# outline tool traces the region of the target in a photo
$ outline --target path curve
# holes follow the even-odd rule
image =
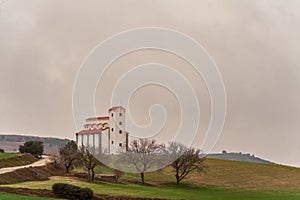
[[[48,157],[50,156],[42,156],[42,159],[39,160],[31,164],[27,165],[13,167],[1,168],[0,169],[0,174],[2,174],[15,171],[19,169],[31,167],[36,167],[45,166],[46,164],[51,162],[50,158]]]

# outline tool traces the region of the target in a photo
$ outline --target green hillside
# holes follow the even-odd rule
[[[12,167],[26,165],[30,164],[37,161],[39,159],[29,154],[18,154],[4,153],[0,153],[0,168]]]
[[[254,199],[285,200],[296,200],[300,199],[300,169],[291,167],[276,165],[270,165],[211,159],[207,159],[208,168],[206,173],[192,173],[187,179],[183,181],[181,186],[176,186],[173,172],[170,167],[154,172],[146,174],[145,178],[148,185],[142,185],[134,181],[139,181],[139,174],[126,174],[120,179],[121,183],[102,183],[104,182],[89,183],[83,180],[72,177],[62,177],[56,176],[47,181],[31,182],[27,182],[16,184],[4,185],[10,187],[17,188],[21,187],[25,188],[40,189],[51,189],[52,184],[59,182],[70,183],[80,186],[89,187],[97,194],[104,195],[141,197],[154,198],[164,198],[177,199],[181,198],[186,199],[212,199],[227,200],[236,199],[243,200]],[[112,173],[113,170],[103,166],[100,166],[96,168],[97,173]]]
[[[0,152],[0,159],[5,158],[9,158],[19,156],[22,154],[16,153],[4,153]]]

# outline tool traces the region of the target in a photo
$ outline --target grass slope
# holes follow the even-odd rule
[[[20,200],[53,200],[53,198],[36,197],[32,197],[28,196],[15,194],[7,193],[0,192],[0,200],[17,200],[15,199]]]
[[[4,158],[0,158],[0,168],[12,167],[26,165],[30,164],[37,161],[38,159],[30,154],[8,154],[8,156],[5,152],[6,155],[2,155],[4,156]]]
[[[13,184],[8,187],[42,189],[51,189],[52,184],[60,182],[61,183],[68,183],[76,185],[82,187],[88,187],[92,189],[96,194],[106,194],[116,196],[121,196],[144,197],[153,198],[188,199],[198,199],[200,200],[205,199],[210,200],[214,199],[227,200],[252,200],[256,199],[261,200],[265,199],[274,200],[299,200],[300,196],[294,193],[290,193],[270,191],[249,191],[232,189],[228,189],[220,188],[213,186],[182,186],[178,187],[172,184],[166,186],[162,188],[158,187],[152,187],[140,185],[130,184],[123,184],[101,183],[91,183],[85,182],[69,177],[52,177],[49,181],[32,182],[28,182],[17,184]]]
[[[5,158],[9,158],[17,156],[20,156],[22,154],[14,153],[1,153],[0,151],[0,159]]]
[[[196,186],[210,185],[225,188],[252,190],[268,190],[291,191],[300,193],[300,168],[297,168],[272,164],[273,165],[264,164],[260,164],[244,162],[224,160],[214,159],[207,159],[206,163],[208,167],[206,173],[202,173],[192,172],[187,178],[182,181],[185,184]],[[166,168],[155,172],[146,173],[145,178],[146,182],[151,182],[168,183],[175,182],[174,170],[170,167]],[[124,181],[129,180],[140,181],[140,174],[133,174],[127,173],[119,180]],[[96,173],[109,174],[113,174],[114,170],[104,166],[98,166],[95,168]],[[82,169],[76,169],[76,171],[82,172]]]
[[[53,177],[49,180],[45,181],[26,182],[17,184],[5,185],[7,187],[41,189],[51,189],[52,184],[59,182],[65,183],[69,183],[83,187],[90,187],[97,194],[104,194],[118,196],[149,197],[166,198],[177,199],[181,198],[186,199],[197,199],[242,200],[262,199],[275,200],[300,200],[300,169],[296,168],[278,165],[269,165],[231,161],[212,159],[207,159],[208,168],[206,173],[191,173],[182,183],[179,187],[175,185],[174,172],[170,167],[154,172],[145,174],[146,181],[160,187],[153,187],[130,183],[129,180],[140,181],[140,175],[127,173],[121,178],[122,184],[106,183],[90,183],[69,177]],[[104,166],[97,166],[96,173],[113,173],[114,171]]]
[[[291,191],[300,193],[300,169],[297,168],[279,165],[270,165],[233,161],[213,159],[207,159],[206,163],[208,167],[206,173],[199,173],[195,172],[190,174],[187,178],[182,181],[184,183],[196,186],[211,185],[224,188],[252,190],[268,190]],[[145,180],[152,182],[175,182],[174,171],[169,167],[159,171],[153,172],[145,174]],[[120,180],[140,180],[140,174],[125,174]],[[97,168],[97,173],[101,172],[101,168]]]
[[[61,170],[56,168],[53,164],[47,164],[46,166],[34,167],[25,168],[19,169],[15,171],[2,174],[0,174],[0,184],[5,184],[18,183],[28,181],[37,181],[48,180],[49,177],[63,175],[64,171]]]

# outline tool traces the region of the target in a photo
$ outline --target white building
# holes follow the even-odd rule
[[[100,153],[112,154],[126,151],[128,147],[128,134],[125,129],[125,109],[121,106],[116,106],[108,109],[108,116],[93,117],[86,119],[86,123],[83,130],[77,133],[76,134],[76,141],[78,146],[82,145],[82,144],[88,148],[92,148]]]

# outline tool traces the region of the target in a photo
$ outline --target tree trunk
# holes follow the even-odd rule
[[[91,182],[91,173],[89,169],[88,172],[88,181]]]
[[[179,185],[180,183],[180,181],[178,177],[176,177],[176,184]]]
[[[176,183],[178,186],[180,182],[179,175],[179,171],[180,170],[176,169],[176,176],[175,174],[176,179]]]
[[[143,185],[145,183],[144,180],[144,173],[139,173],[141,174],[141,178]]]
[[[69,170],[70,166],[68,164],[66,167],[66,173],[69,174]]]
[[[94,180],[95,174],[94,169],[91,170],[92,172],[91,182],[95,181]]]

